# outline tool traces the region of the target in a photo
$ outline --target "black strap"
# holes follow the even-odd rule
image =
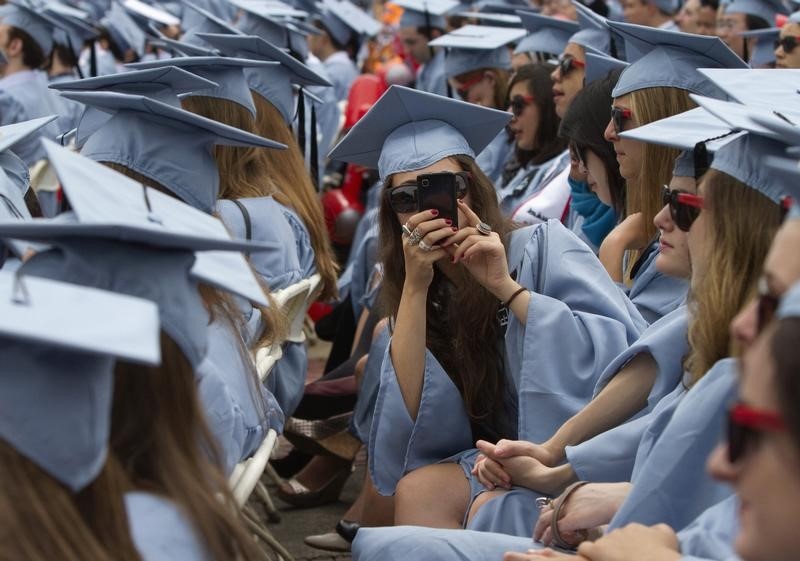
[[[90,76],[95,78],[98,74],[98,69],[96,47],[96,41],[91,39],[90,44]]]
[[[245,227],[245,239],[248,241],[252,239],[252,226],[250,214],[245,205],[244,205],[238,200],[231,200],[239,209],[243,216],[244,223]],[[246,251],[245,255],[249,257],[250,253]]]
[[[305,118],[305,96],[301,87],[298,94],[297,117],[297,139],[302,153],[305,157],[307,153],[306,141]]]
[[[320,186],[319,177],[319,154],[317,129],[316,110],[315,105],[312,101],[311,106],[311,117],[310,132],[311,136],[310,157],[309,161],[310,167],[310,173],[313,185],[319,190]]]
[[[74,66],[77,73],[79,79],[84,79],[84,75],[81,68],[76,56],[76,62]],[[70,52],[74,54],[75,52],[70,36],[66,33],[67,47]],[[55,53],[55,51],[52,52]]]

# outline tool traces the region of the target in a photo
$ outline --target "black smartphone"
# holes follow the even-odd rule
[[[457,186],[455,174],[447,172],[424,174],[417,176],[418,198],[419,211],[435,209],[439,211],[437,218],[450,219],[453,223],[457,223]]]

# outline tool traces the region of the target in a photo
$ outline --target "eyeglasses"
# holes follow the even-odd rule
[[[561,76],[564,77],[574,69],[577,68],[585,68],[585,62],[580,61],[571,56],[567,55],[563,55],[558,58],[557,64],[557,68]]]
[[[613,123],[614,129],[616,134],[618,134],[624,130],[624,125],[625,121],[631,119],[633,115],[631,109],[612,106],[611,109],[611,119]]]
[[[784,419],[779,413],[752,408],[740,403],[735,405],[729,410],[727,428],[728,459],[731,464],[735,464],[757,445],[763,432],[782,432],[786,430],[786,425]]]
[[[665,184],[662,191],[662,199],[663,205],[669,206],[671,219],[679,229],[685,232],[689,231],[693,223],[698,217],[703,206],[704,200],[702,196],[695,195],[679,190],[672,190]]]
[[[484,76],[482,72],[474,77],[462,83],[456,88],[456,92],[462,100],[466,101],[470,91],[476,85],[483,80]]]
[[[534,101],[534,97],[530,95],[517,95],[510,99],[508,106],[510,110],[515,117],[520,117],[525,108],[530,105]]]
[[[800,43],[800,36],[786,36],[775,41],[774,45],[775,49],[782,47],[784,52],[789,55]]]
[[[396,214],[405,214],[418,212],[418,186],[416,182],[407,182],[396,187],[385,190],[388,201],[391,208]],[[456,192],[457,198],[461,199],[467,194],[469,186],[472,180],[472,176],[470,172],[463,171],[454,173],[456,181]]]

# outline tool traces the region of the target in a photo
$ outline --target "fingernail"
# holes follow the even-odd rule
[[[440,212],[436,209],[432,209],[431,212],[433,216],[437,216],[439,213]]]
[[[453,226],[452,229],[452,231],[456,232],[458,231],[458,227]]]
[[[446,226],[447,225],[449,226],[452,225],[452,220],[450,219],[445,219]]]

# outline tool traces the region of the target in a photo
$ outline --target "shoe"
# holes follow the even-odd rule
[[[334,455],[344,460],[353,461],[362,445],[361,441],[348,432],[348,426],[351,414],[321,421],[305,421],[293,418],[284,426],[284,437],[297,449],[303,452],[316,455]]]
[[[341,471],[337,472],[328,482],[318,489],[311,490],[294,478],[288,480],[283,482],[277,487],[276,492],[277,496],[283,501],[291,505],[301,508],[310,508],[327,504],[337,501],[341,493],[344,486],[354,469],[351,463]]]
[[[312,547],[326,551],[343,552],[350,552],[352,542],[360,528],[360,523],[341,519],[337,524],[334,532],[324,534],[308,536],[304,539],[304,543]]]

